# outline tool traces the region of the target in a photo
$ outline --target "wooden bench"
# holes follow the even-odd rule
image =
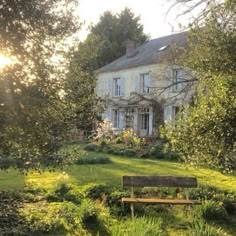
[[[189,199],[189,188],[193,188],[197,187],[197,179],[194,177],[186,177],[164,176],[123,176],[123,187],[130,187],[131,189],[131,197],[129,198],[122,198],[122,202],[125,203],[130,203],[131,205],[131,216],[134,217],[134,203],[149,203],[177,205],[189,205],[200,204],[200,202],[192,200]],[[167,187],[182,188],[186,188],[186,199],[176,199],[150,198],[136,198],[134,195],[134,188],[136,187]]]

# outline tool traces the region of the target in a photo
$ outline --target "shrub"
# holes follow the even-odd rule
[[[87,144],[84,148],[84,150],[89,151],[96,151],[100,148],[99,147],[97,144],[93,143],[91,143]]]
[[[103,201],[104,196],[106,196],[110,195],[111,191],[112,191],[111,187],[104,184],[89,184],[85,186],[83,190],[85,196],[93,200],[97,200],[98,199],[102,201]]]
[[[200,213],[202,217],[206,220],[227,220],[227,216],[228,216],[226,211],[224,207],[222,201],[221,203],[217,203],[213,201],[206,201],[203,204],[200,208]]]
[[[137,146],[141,145],[142,141],[142,139],[135,133],[133,129],[127,129],[123,131],[122,132],[120,136],[122,141],[125,145],[132,146]]]
[[[111,236],[122,236],[126,235],[131,236],[135,236],[139,235],[146,236],[166,236],[167,234],[162,228],[162,221],[160,218],[150,219],[143,217],[139,218],[129,219],[127,221],[123,222],[112,228]]]
[[[136,156],[136,154],[135,150],[130,149],[127,149],[123,150],[123,155],[126,156]]]
[[[91,223],[97,221],[98,214],[98,210],[95,205],[95,203],[88,199],[83,199],[85,200],[82,200],[79,210],[79,216],[81,220],[84,224]]]
[[[130,195],[129,191],[126,191],[122,189],[115,189],[117,190],[113,190],[108,196],[107,199],[107,203],[109,207],[112,214],[116,216],[123,216],[129,214],[130,214],[130,208],[129,204],[122,204],[121,199],[123,197],[129,197]]]
[[[115,135],[115,129],[113,127],[112,122],[106,119],[104,121],[100,123],[98,128],[96,130],[96,134],[94,138],[95,140],[99,142],[102,146],[108,143],[110,143],[110,141],[114,139]]]
[[[234,201],[228,199],[224,199],[223,201],[223,205],[227,212],[227,213],[232,215],[232,214],[236,213],[236,209],[235,202],[232,202]]]
[[[68,201],[72,202],[76,204],[80,204],[83,198],[84,198],[84,194],[81,189],[80,187],[74,187],[71,189],[65,194],[64,198],[67,202]]]
[[[75,230],[83,231],[78,215],[80,209],[72,203],[65,202],[61,203],[47,203],[39,202],[41,203],[26,204],[21,213],[30,226],[30,235],[45,235],[45,233],[56,233],[56,234],[68,232],[72,232]]]
[[[227,236],[228,234],[221,229],[220,228],[216,228],[210,225],[209,225],[202,221],[198,222],[196,222],[190,225],[189,229],[188,236]]]
[[[111,161],[109,157],[105,156],[85,156],[83,157],[82,157],[78,159],[77,159],[75,163],[78,164],[104,164],[111,163]]]

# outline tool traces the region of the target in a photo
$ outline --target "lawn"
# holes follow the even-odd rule
[[[181,163],[162,160],[147,159],[119,156],[108,154],[92,152],[88,152],[83,155],[94,156],[108,156],[112,162],[107,164],[102,164],[90,165],[88,164],[68,166],[63,169],[57,169],[53,171],[45,171],[43,172],[31,171],[24,175],[11,168],[8,172],[0,171],[0,190],[12,190],[23,189],[24,186],[31,185],[50,190],[54,188],[60,183],[72,183],[77,186],[84,185],[91,183],[104,183],[111,186],[118,187],[122,187],[121,179],[123,175],[162,175],[185,176],[196,176],[199,184],[214,187],[220,190],[225,190],[233,192],[236,192],[236,175],[226,175],[216,170],[212,170],[205,168],[195,168]],[[191,220],[187,219],[182,207],[173,210],[172,215],[168,222],[168,232],[170,236],[181,235],[185,235],[185,230],[177,227],[181,226],[181,222],[185,224]],[[236,229],[236,219],[231,219],[231,226],[223,222],[221,226],[227,230],[232,235],[236,235],[234,232]]]
[[[50,188],[51,187],[61,180],[81,185],[93,182],[100,183],[104,183],[115,186],[121,186],[121,179],[123,175],[160,175],[193,176],[197,177],[199,185],[210,185],[222,190],[227,190],[236,192],[236,176],[223,174],[219,171],[201,168],[196,168],[185,165],[182,163],[172,162],[161,160],[154,160],[119,156],[90,152],[88,155],[108,155],[111,159],[113,163],[102,165],[104,164],[90,165],[75,165],[66,167],[62,170],[46,171],[41,173],[37,172],[30,172],[25,175],[23,175],[12,169],[7,172],[3,171],[0,171],[0,189],[21,189],[24,185],[31,184]]]

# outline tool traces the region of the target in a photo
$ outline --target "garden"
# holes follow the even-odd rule
[[[0,235],[95,235],[130,236],[143,235],[172,236],[177,235],[190,236],[208,236],[236,235],[236,174],[224,174],[219,171],[205,168],[196,168],[183,162],[180,156],[165,149],[163,144],[149,144],[144,140],[140,138],[131,130],[124,131],[119,135],[114,135],[114,132],[106,132],[103,125],[103,130],[98,131],[92,142],[86,143],[71,143],[64,146],[61,152],[69,158],[73,157],[74,163],[61,169],[31,170],[24,175],[13,169],[0,172],[0,187],[1,209]],[[158,175],[193,176],[197,177],[198,187],[190,191],[190,199],[202,201],[200,206],[194,206],[191,211],[188,206],[178,206],[154,204],[135,204],[135,218],[131,219],[129,204],[123,204],[120,198],[130,196],[129,189],[123,189],[121,180],[123,175]],[[182,198],[185,192],[170,188],[144,188],[135,190],[135,194],[149,197]]]

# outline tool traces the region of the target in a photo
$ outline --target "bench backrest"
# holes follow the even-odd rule
[[[177,187],[190,188],[197,187],[197,179],[194,177],[186,177],[166,176],[123,176],[123,186],[136,187]]]

